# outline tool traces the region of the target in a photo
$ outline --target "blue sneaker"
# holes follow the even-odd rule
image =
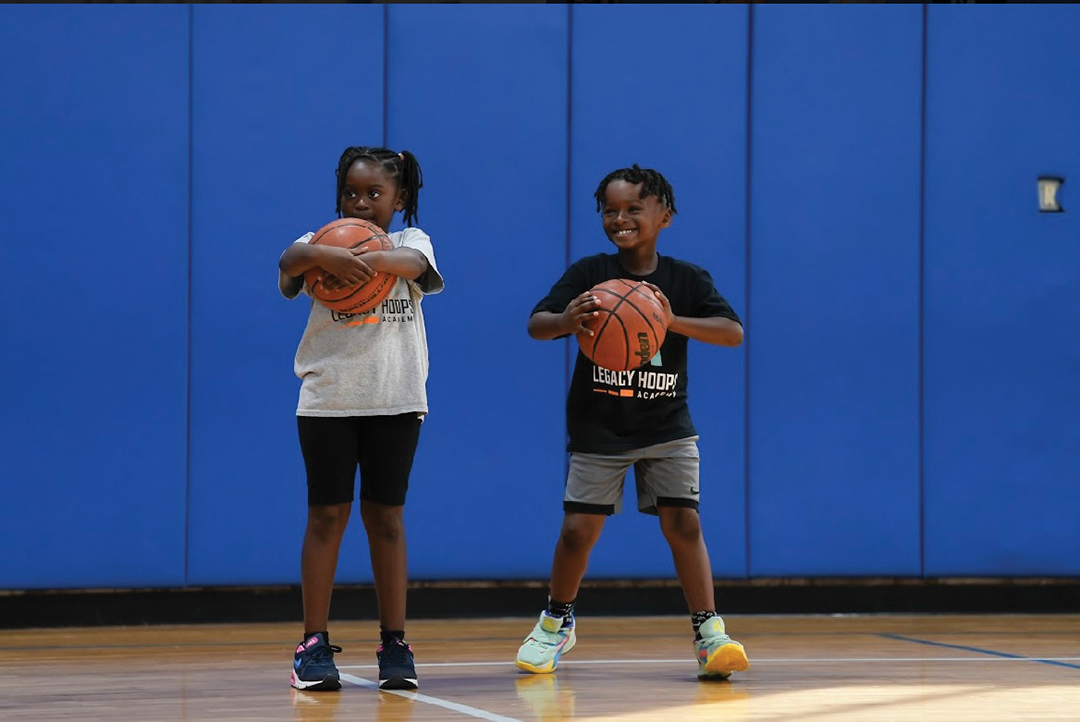
[[[418,685],[413,652],[411,646],[401,639],[394,639],[385,644],[381,644],[376,650],[379,668],[379,688],[390,690],[416,690]]]
[[[297,648],[294,656],[291,686],[299,690],[316,691],[331,691],[340,689],[341,685],[339,673],[333,658],[334,653],[343,651],[340,647],[330,645],[321,631],[304,640]]]

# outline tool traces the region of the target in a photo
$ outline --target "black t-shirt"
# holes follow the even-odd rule
[[[567,402],[568,450],[572,452],[609,453],[641,448],[695,435],[687,401],[687,336],[668,332],[657,356],[648,363],[632,371],[614,372],[596,366],[579,349]],[[676,316],[691,317],[725,317],[741,323],[740,319],[715,287],[709,273],[698,266],[658,254],[657,269],[645,277],[630,273],[622,267],[616,254],[598,254],[575,261],[532,312],[562,313],[573,299],[601,282],[619,278],[650,282],[659,287],[667,297]]]

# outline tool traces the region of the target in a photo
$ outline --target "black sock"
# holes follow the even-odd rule
[[[562,617],[564,624],[569,623],[574,607],[576,599],[569,602],[556,602],[549,596],[547,608],[548,615],[554,617]]]
[[[715,611],[699,611],[691,614],[691,620],[696,639],[701,639],[700,630],[701,625],[716,615]]]
[[[404,641],[405,635],[404,630],[387,630],[380,628],[380,634],[382,646],[388,646],[396,640]]]

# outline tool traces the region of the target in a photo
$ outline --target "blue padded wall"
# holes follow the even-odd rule
[[[382,7],[357,5],[284,6],[198,5],[193,6],[193,148],[192,329],[190,559],[189,584],[297,583],[300,547],[306,515],[306,486],[294,419],[300,380],[293,374],[293,359],[311,303],[302,296],[287,302],[277,290],[277,260],[289,243],[335,218],[336,163],[348,145],[382,144]],[[353,543],[344,545],[339,578],[348,579],[363,574],[367,553]],[[357,32],[365,33],[365,42],[356,43]]]
[[[922,11],[918,6],[756,6],[753,41],[749,365],[749,515],[752,575],[920,574],[920,511],[918,449],[920,111]]]
[[[5,345],[0,364],[6,388],[0,410],[0,549],[0,587],[170,586],[183,584],[186,465],[188,170],[188,8],[181,6],[6,6],[0,7],[0,186],[0,214],[4,227],[2,251],[9,296],[0,313]]]
[[[1031,575],[1080,573],[1080,485],[1080,339],[1075,332],[1080,314],[1080,230],[1074,173],[1080,159],[1076,122],[1080,109],[1080,56],[1076,49],[1080,19],[1073,6],[973,8],[971,13],[934,5],[929,8],[927,102],[925,385],[926,531],[926,573],[932,575]],[[1067,178],[1060,195],[1065,214],[1039,214],[1035,180],[1043,174]]]
[[[678,214],[658,240],[658,252],[689,261],[709,270],[718,289],[741,316],[745,310],[745,203],[747,38],[748,8],[739,6],[577,5],[573,7],[573,50],[570,207],[571,213],[570,260],[615,249],[603,233],[593,196],[598,184],[610,171],[635,164],[660,170],[673,186]],[[716,576],[745,576],[746,570],[744,459],[744,360],[742,350],[709,346],[692,340],[688,366],[690,408],[700,436],[702,523]],[[622,515],[610,518],[593,554],[588,577],[666,577],[674,574],[670,552],[655,518],[637,513],[633,472],[627,478]],[[664,52],[627,52],[627,38],[638,38],[646,27],[650,45]],[[562,487],[553,485],[546,504],[560,504]],[[538,282],[538,301],[558,276]],[[569,343],[571,365],[579,349],[572,339]]]
[[[410,572],[414,578],[537,578],[547,576],[561,515],[564,363],[558,344],[539,344],[525,333],[529,311],[564,266],[566,234],[567,8],[553,5],[464,7],[389,5],[388,144],[415,152],[425,173],[418,224],[430,234],[447,289],[424,301],[430,350],[429,415],[423,426],[406,509]]]
[[[539,343],[525,333],[528,312],[573,259],[608,249],[591,195],[606,172],[635,163],[660,169],[674,185],[679,211],[659,250],[706,267],[746,323],[746,344],[737,350],[690,344],[691,408],[702,436],[703,522],[716,576],[1011,576],[1080,574],[1076,447],[1080,446],[1080,343],[1072,332],[1080,307],[1075,191],[1080,19],[1071,7],[628,5],[0,5],[1,251],[13,293],[1,312],[7,391],[0,415],[0,546],[30,551],[2,556],[0,589],[296,584],[306,511],[304,473],[296,432],[294,359],[309,303],[279,296],[276,261],[290,241],[334,218],[334,169],[346,145],[383,145],[415,152],[425,173],[418,224],[432,236],[447,289],[425,301],[431,355],[430,399],[406,510],[412,579],[547,579],[560,521],[566,462],[564,404],[573,340]],[[674,568],[655,519],[636,514],[629,492],[624,514],[608,521],[587,578],[670,578]],[[366,544],[357,514],[342,551],[338,581],[371,581]],[[1064,176],[1063,215],[1036,212],[1036,177]]]

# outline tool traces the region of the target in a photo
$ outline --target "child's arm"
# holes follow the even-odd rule
[[[671,316],[672,320],[667,328],[669,332],[678,333],[693,339],[716,345],[734,347],[741,346],[743,339],[743,329],[740,323],[724,317],[716,317],[700,318]]]
[[[429,267],[428,260],[421,251],[410,247],[401,247],[386,251],[372,251],[364,253],[360,256],[373,271],[384,272],[413,281],[426,273]]]
[[[597,309],[600,305],[599,300],[591,292],[587,291],[572,300],[562,314],[545,311],[538,311],[529,318],[527,329],[530,336],[538,340],[549,340],[584,331],[590,336],[594,333],[585,327],[584,323],[587,318],[598,315]]]
[[[328,274],[339,280],[342,286],[361,285],[374,277],[374,272],[367,263],[349,249],[305,243],[293,243],[282,255],[279,260],[279,270],[289,277],[299,277],[312,268],[317,267],[321,268]]]
[[[741,346],[743,339],[743,327],[739,322],[722,316],[705,317],[704,318],[675,316],[671,308],[670,303],[658,286],[645,282],[647,286],[657,295],[667,315],[668,321],[667,331],[680,334],[696,340],[715,345],[734,347]]]

